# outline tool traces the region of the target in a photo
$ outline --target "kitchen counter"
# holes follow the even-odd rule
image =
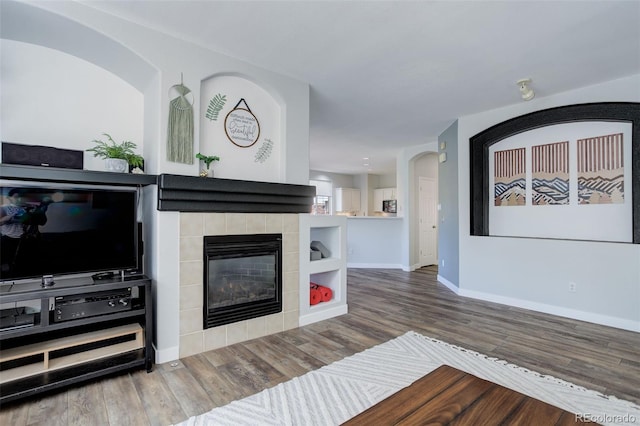
[[[366,216],[349,216],[347,222],[347,245],[348,249],[347,266],[357,268],[382,268],[401,269],[402,237],[402,228],[403,224],[402,217]]]

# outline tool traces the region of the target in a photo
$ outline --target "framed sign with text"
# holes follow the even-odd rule
[[[258,141],[260,134],[260,126],[257,118],[251,111],[243,97],[234,108],[226,115],[224,126],[226,135],[231,142],[237,146],[243,148],[247,148],[252,146]],[[244,108],[239,106],[244,103]]]

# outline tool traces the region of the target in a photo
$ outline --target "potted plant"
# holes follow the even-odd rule
[[[196,153],[196,158],[200,160],[205,164],[205,168],[202,168],[199,175],[202,177],[213,176],[213,172],[210,168],[212,162],[214,161],[218,161],[221,159],[217,156],[209,156],[198,153],[197,155]]]
[[[118,145],[108,133],[102,133],[107,138],[107,142],[96,139],[92,141],[96,146],[86,150],[93,153],[94,157],[105,159],[105,166],[107,170],[118,172],[128,172],[129,165],[135,168],[141,168],[144,162],[143,157],[135,153],[134,150],[137,146],[133,141],[124,141]]]

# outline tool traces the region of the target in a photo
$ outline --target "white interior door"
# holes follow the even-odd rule
[[[437,189],[435,179],[423,177],[419,177],[419,263],[421,267],[438,263],[437,254]]]

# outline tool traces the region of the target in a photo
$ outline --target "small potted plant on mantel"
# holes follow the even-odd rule
[[[134,142],[128,141],[124,141],[118,145],[108,133],[102,133],[107,138],[107,142],[97,139],[92,141],[96,146],[86,150],[93,153],[94,157],[105,159],[105,166],[106,170],[116,172],[121,172],[128,173],[129,165],[136,169],[140,170],[144,163],[144,158],[133,151],[137,146]]]
[[[204,163],[206,167],[201,169],[199,175],[201,177],[213,177],[213,170],[210,170],[211,163],[214,161],[218,161],[221,159],[217,156],[209,156],[198,153],[197,155],[196,153],[196,158],[200,160]]]

